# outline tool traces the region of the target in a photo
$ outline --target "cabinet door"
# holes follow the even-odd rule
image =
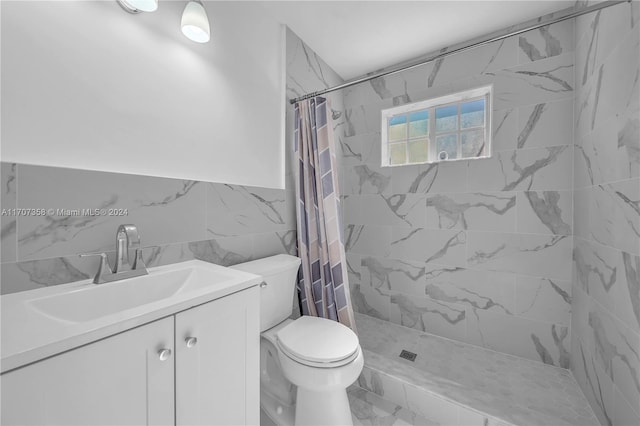
[[[181,425],[232,425],[259,424],[259,294],[258,287],[254,287],[194,308],[176,315],[176,424]],[[198,341],[192,347],[188,347],[186,340],[194,336]]]
[[[163,361],[159,357],[158,350],[165,348],[173,351],[173,317],[154,322],[44,360],[1,375],[1,422],[3,426],[16,425],[156,425],[174,424],[174,359],[173,354]]]

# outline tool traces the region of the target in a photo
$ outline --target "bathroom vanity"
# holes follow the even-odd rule
[[[97,285],[88,281],[2,296],[2,406],[1,425],[40,425],[44,424],[87,425],[101,424],[118,425],[146,424],[209,425],[259,424],[259,283],[263,280],[258,276],[199,261],[189,262],[149,269],[149,275],[117,282]]]

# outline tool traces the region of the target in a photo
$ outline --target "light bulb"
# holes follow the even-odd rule
[[[184,35],[191,40],[200,43],[207,43],[210,39],[210,27],[207,15],[203,5],[195,1],[189,1],[184,9],[181,21],[181,28]]]

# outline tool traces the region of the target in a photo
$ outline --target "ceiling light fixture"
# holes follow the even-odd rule
[[[117,0],[118,4],[126,11],[130,13],[151,12],[156,11],[158,7],[158,0]]]
[[[208,18],[202,2],[199,0],[190,0],[187,4],[183,12],[181,22],[181,28],[184,35],[192,41],[200,43],[207,43],[210,39],[210,27]]]

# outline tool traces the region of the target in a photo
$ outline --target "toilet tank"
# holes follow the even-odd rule
[[[261,331],[265,331],[283,321],[291,315],[292,309],[293,298],[296,287],[298,270],[301,262],[298,257],[283,254],[273,256],[231,266],[229,267],[262,276],[267,286],[260,288],[260,306],[261,310],[260,321],[260,325]]]

